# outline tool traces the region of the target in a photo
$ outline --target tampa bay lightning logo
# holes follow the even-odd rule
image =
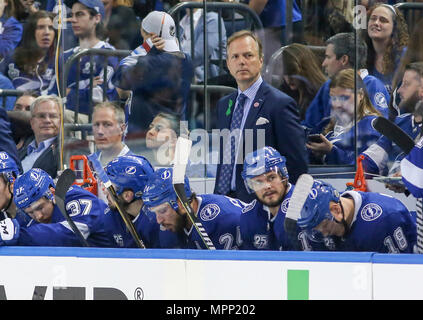
[[[125,168],[125,173],[129,175],[134,175],[136,172],[136,167],[134,166],[129,166]]]
[[[33,170],[30,174],[30,179],[34,181],[38,181],[40,177],[40,174],[38,172],[34,171]]]
[[[290,198],[288,198],[284,200],[281,205],[281,212],[285,214],[286,214],[286,213],[288,209]]]
[[[366,205],[365,205],[361,211],[361,216],[364,221],[373,221],[380,217],[383,211],[381,207],[378,204],[374,203],[370,203]]]
[[[382,108],[386,108],[388,107],[386,99],[383,93],[381,92],[377,92],[374,97],[374,98],[376,105]]]
[[[214,219],[220,212],[220,208],[218,205],[214,204],[207,204],[200,212],[200,216],[203,221],[210,221]]]
[[[317,195],[317,193],[318,193],[316,188],[312,188],[310,191],[309,197],[312,199],[316,199]]]
[[[161,178],[164,180],[169,179],[171,177],[171,173],[170,170],[166,170],[161,174]]]

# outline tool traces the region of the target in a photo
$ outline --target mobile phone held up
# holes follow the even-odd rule
[[[312,134],[308,135],[308,142],[322,143],[323,141],[322,136],[321,138],[320,134]]]

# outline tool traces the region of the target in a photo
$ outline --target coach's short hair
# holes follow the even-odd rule
[[[263,58],[263,47],[261,41],[258,36],[251,31],[249,30],[241,30],[239,31],[234,33],[228,38],[227,43],[227,52],[230,45],[234,40],[245,37],[249,37],[253,38],[255,42],[256,42],[258,47],[258,51],[259,57]]]

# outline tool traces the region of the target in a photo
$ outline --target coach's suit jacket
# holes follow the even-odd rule
[[[244,150],[246,145],[245,134],[243,130],[243,142],[242,162],[246,154],[257,149],[257,129],[265,129],[265,145],[274,147],[282,155],[286,157],[290,183],[295,183],[300,175],[307,172],[308,168],[308,161],[305,143],[305,134],[304,130],[300,124],[299,115],[296,103],[293,99],[284,93],[263,81],[251,105],[244,127],[244,129],[253,129],[253,150]],[[234,105],[237,97],[237,91],[231,94],[222,98],[218,102],[218,121],[219,129],[229,129],[234,107],[231,111],[231,114],[226,115],[230,103]],[[247,191],[241,175],[243,165],[239,158],[236,165],[236,197],[243,201],[251,201],[255,196],[250,194]],[[215,188],[215,193],[220,174],[223,157],[223,140],[221,136],[219,162],[217,169]]]
[[[59,167],[58,164],[60,153],[58,149],[58,138],[56,137],[52,144],[39,156],[31,168],[39,168],[45,171],[54,179],[57,177],[57,172]],[[30,143],[34,140],[34,136],[30,136],[32,137],[27,138],[22,148],[18,150],[19,154],[19,157],[21,161],[26,157],[27,153],[27,148]]]

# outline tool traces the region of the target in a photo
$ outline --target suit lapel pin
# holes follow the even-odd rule
[[[231,109],[233,104],[233,100],[231,98],[228,103],[228,107],[226,111],[226,116],[229,116],[231,113]]]

